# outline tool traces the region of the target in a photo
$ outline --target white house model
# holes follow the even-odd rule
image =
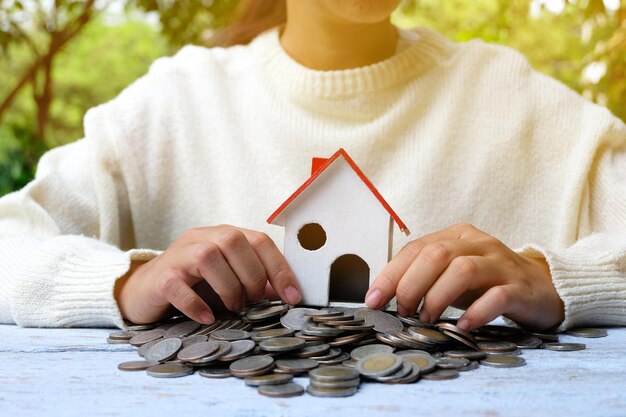
[[[314,306],[352,306],[364,303],[364,297],[371,283],[391,258],[392,248],[393,222],[397,224],[401,231],[408,235],[409,230],[355,163],[343,149],[339,150],[329,159],[313,158],[312,175],[268,218],[267,223],[285,226],[284,253],[302,288],[303,304]]]

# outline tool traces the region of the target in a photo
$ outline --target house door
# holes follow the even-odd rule
[[[331,266],[330,272],[329,293],[329,301],[334,302],[346,302],[363,303],[365,295],[369,287],[370,270],[368,265],[359,255],[347,254],[341,256],[335,260]]]

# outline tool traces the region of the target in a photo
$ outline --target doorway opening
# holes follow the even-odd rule
[[[365,295],[369,287],[370,270],[368,265],[360,256],[353,254],[347,254],[341,256],[335,260],[331,266],[330,272],[329,293],[329,301],[334,302],[344,302],[363,303]]]

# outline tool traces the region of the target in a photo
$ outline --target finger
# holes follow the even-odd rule
[[[465,256],[477,255],[481,253],[481,248],[475,244],[466,240],[445,240],[433,243],[425,246],[400,280],[396,292],[398,307],[398,312],[402,315],[413,315],[415,312],[420,301],[434,284],[446,270],[455,260]]]
[[[265,269],[268,280],[281,299],[290,304],[298,304],[301,300],[301,291],[295,275],[289,266],[286,260],[271,238],[267,234],[248,230],[242,229],[249,241],[252,247]]]
[[[249,242],[245,234],[241,231],[233,228],[227,231],[219,240],[219,246],[222,253],[233,271],[239,279],[244,289],[248,301],[257,301],[263,298],[267,277],[265,269]]]
[[[428,323],[438,319],[447,307],[451,305],[468,291],[474,290],[480,288],[492,287],[497,284],[496,282],[499,276],[499,272],[491,260],[488,258],[480,256],[462,256],[454,259],[439,278],[428,291],[424,297],[424,302],[420,314],[420,318],[425,319]]]
[[[196,269],[194,273],[206,280],[222,300],[227,308],[231,311],[238,311],[242,309],[244,304],[242,284],[237,277],[224,257],[219,247],[215,243],[209,242],[201,242],[191,246],[194,258],[192,262]]]
[[[458,321],[457,326],[462,329],[468,331],[482,326],[492,321],[501,315],[506,314],[514,308],[513,285],[504,285],[502,286],[496,286],[491,288],[481,297],[472,304]]]
[[[181,312],[197,322],[204,323],[212,323],[215,319],[211,310],[195,291],[193,291],[182,276],[174,273],[169,273],[161,280],[160,291],[167,301]]]
[[[383,269],[375,279],[367,293],[365,299],[365,303],[371,308],[377,309],[388,303],[395,294],[398,285],[403,276],[420,253],[427,245],[446,240],[458,240],[464,237],[466,238],[472,235],[482,233],[477,229],[470,225],[464,224],[458,224],[423,236],[405,245]]]

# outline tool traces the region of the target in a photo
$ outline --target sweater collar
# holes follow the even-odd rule
[[[278,28],[271,29],[259,35],[250,45],[258,54],[266,70],[267,75],[279,85],[296,93],[314,97],[330,98],[351,96],[383,90],[417,76],[433,67],[454,49],[454,44],[427,28],[420,27],[409,30],[400,29],[400,35],[403,40],[410,42],[409,46],[401,49],[388,59],[368,66],[344,70],[321,71],[307,68],[290,57],[280,45]]]

